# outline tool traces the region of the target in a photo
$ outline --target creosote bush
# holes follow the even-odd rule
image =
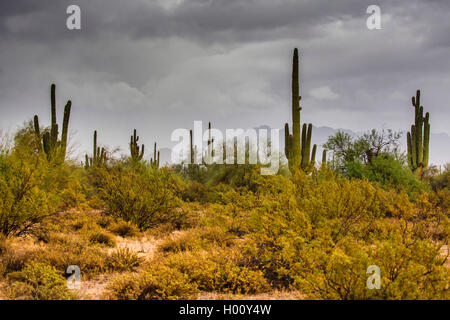
[[[111,298],[123,300],[172,300],[195,299],[198,293],[197,286],[189,280],[188,276],[175,269],[169,268],[162,265],[156,265],[149,268],[139,275],[135,274],[128,274],[117,278],[109,287]]]
[[[107,208],[107,212],[113,216],[135,224],[141,230],[145,230],[160,223],[169,222],[181,222],[182,218],[175,209],[179,202],[172,187],[173,185],[170,174],[161,170],[155,170],[143,165],[136,164],[135,167],[130,167],[119,165],[110,169],[100,168],[96,169],[96,173],[100,191]]]
[[[116,271],[128,271],[132,272],[140,265],[143,260],[138,254],[132,251],[128,248],[120,248],[110,253],[106,260],[107,267],[111,270]]]
[[[9,274],[8,278],[12,281],[8,294],[11,299],[52,300],[72,300],[77,298],[76,295],[67,288],[66,279],[53,267],[48,265],[37,263],[31,263],[24,268],[23,270]]]

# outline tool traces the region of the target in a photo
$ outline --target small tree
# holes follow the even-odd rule
[[[51,214],[52,210],[48,196],[46,192],[40,188],[41,178],[44,168],[42,161],[39,157],[35,157],[34,161],[29,161],[23,151],[17,148],[9,154],[0,154],[0,233],[6,236],[19,236],[28,232],[46,216]]]

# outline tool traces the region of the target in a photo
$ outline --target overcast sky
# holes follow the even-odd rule
[[[412,96],[420,87],[424,108],[431,113],[431,131],[449,133],[450,108],[450,0],[408,0],[382,1],[348,0],[331,1],[309,0],[73,0],[1,0],[0,5],[0,127],[12,131],[35,114],[40,115],[41,123],[48,124],[50,119],[49,87],[53,81],[57,86],[58,116],[61,123],[64,102],[70,98],[73,103],[71,123],[72,141],[78,145],[80,154],[90,148],[93,130],[98,130],[100,143],[126,148],[132,129],[137,128],[142,141],[150,147],[156,139],[164,148],[170,146],[170,136],[174,128],[192,128],[194,120],[210,121],[218,128],[250,128],[262,125],[281,128],[290,118],[290,79],[293,47],[298,47],[300,52],[300,91],[303,98],[302,122],[311,122],[315,125],[359,131],[384,127],[405,131],[413,122]],[[66,7],[74,3],[81,7],[81,30],[69,31],[66,27]],[[368,4],[377,4],[381,7],[382,30],[368,30],[366,26]]]

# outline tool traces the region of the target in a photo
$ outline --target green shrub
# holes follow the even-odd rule
[[[68,290],[66,280],[54,267],[45,264],[37,263],[33,263],[26,266],[23,270],[9,274],[9,279],[12,283],[9,292],[9,297],[13,299],[53,300],[69,300],[76,299],[76,295]]]
[[[8,241],[8,239],[4,239],[1,243],[0,263],[0,268],[1,276],[4,276],[12,272],[20,271],[33,259],[37,252],[34,248],[21,248],[13,247]]]
[[[139,232],[138,228],[133,224],[129,222],[121,220],[117,222],[110,225],[109,228],[110,231],[122,237],[131,237],[136,236]]]
[[[230,293],[245,294],[265,292],[269,287],[268,283],[262,271],[244,265],[238,249],[226,249],[212,248],[205,251],[190,252],[188,251],[168,256],[164,264],[170,268],[173,268],[184,274],[188,275],[189,279],[197,284],[199,289],[205,291],[212,291],[224,293]]]
[[[113,252],[107,257],[106,262],[108,269],[115,271],[134,271],[140,265],[143,260],[135,253],[128,248],[120,248]]]
[[[377,182],[383,185],[394,187],[408,191],[411,195],[420,193],[421,191],[425,190],[425,187],[411,171],[411,170],[400,161],[389,155],[382,155],[373,159],[370,163],[366,164],[359,161],[351,162],[347,163],[347,177],[351,178],[366,179],[370,181]]]
[[[34,226],[40,222],[47,216],[51,215],[54,211],[49,195],[41,189],[41,178],[45,169],[44,165],[38,159],[33,163],[29,163],[22,159],[17,153],[10,155],[0,155],[0,233],[8,237],[22,235],[30,231]]]
[[[159,244],[159,249],[164,252],[180,252],[190,250],[195,250],[204,249],[213,246],[217,246],[224,247],[229,246],[234,243],[235,237],[231,234],[227,234],[223,228],[219,226],[205,226],[205,227],[186,230],[165,239]]]
[[[102,196],[107,206],[107,212],[118,218],[131,222],[137,226],[141,230],[145,230],[160,223],[175,221],[179,222],[183,219],[174,209],[177,207],[178,199],[171,188],[171,180],[170,175],[144,167],[138,169],[119,166],[109,170],[102,168],[96,170]]]
[[[93,230],[89,232],[88,238],[91,243],[96,244],[94,243],[105,245],[110,247],[114,247],[116,244],[116,242],[113,235],[105,231],[101,230],[97,229],[99,230]]]
[[[34,252],[30,259],[33,261],[43,263],[53,266],[63,274],[69,265],[75,265],[79,266],[83,276],[88,278],[92,275],[98,274],[107,270],[106,263],[107,254],[103,248],[97,245],[91,245],[86,239],[69,235],[62,234],[57,237],[54,236],[51,242],[46,246]]]
[[[198,290],[195,284],[190,282],[188,276],[174,269],[161,265],[153,265],[141,274],[137,275],[133,274],[120,277],[113,282],[109,287],[112,298],[123,300],[168,300],[191,299],[195,299],[198,293]]]

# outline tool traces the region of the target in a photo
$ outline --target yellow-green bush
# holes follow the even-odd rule
[[[110,294],[110,298],[124,300],[168,300],[191,299],[195,299],[198,293],[197,286],[189,280],[188,276],[175,269],[169,268],[165,266],[157,264],[150,267],[141,274],[129,274],[116,278],[108,288]]]
[[[135,168],[133,167],[118,166],[110,169],[97,168],[96,173],[101,195],[106,204],[108,213],[118,218],[134,223],[139,229],[144,230],[164,222],[174,222],[181,223],[183,218],[175,209],[178,205],[178,200],[172,187],[174,183],[169,173],[163,173],[144,167]]]
[[[113,223],[112,224],[108,226],[110,231],[122,237],[131,237],[136,236],[139,232],[138,228],[133,224],[133,223],[121,220],[120,221]]]
[[[54,207],[49,196],[41,187],[41,179],[45,167],[39,159],[35,159],[34,163],[29,163],[20,158],[19,154],[15,153],[11,155],[0,155],[0,232],[6,236],[13,236],[22,235],[30,231],[35,225],[54,212]]]
[[[159,246],[159,249],[164,252],[180,252],[190,250],[195,250],[204,249],[213,246],[218,246],[222,247],[229,246],[234,243],[235,238],[232,234],[226,233],[222,227],[218,226],[206,226],[206,227],[190,229],[164,239]]]
[[[76,295],[68,290],[66,280],[54,267],[45,264],[37,263],[31,263],[24,268],[23,270],[9,274],[8,278],[11,284],[7,294],[11,299],[22,299],[45,300],[68,300],[77,299]]]
[[[188,251],[168,256],[163,263],[168,267],[179,271],[184,274],[188,275],[189,279],[197,284],[199,289],[205,291],[212,291],[226,293],[234,293],[243,294],[264,292],[269,289],[269,284],[265,278],[262,271],[244,265],[244,261],[237,248],[233,249],[228,249],[212,248],[208,250],[192,252]]]
[[[32,256],[32,260],[38,262],[45,263],[55,267],[61,272],[64,273],[67,267],[71,265],[75,265],[79,266],[82,274],[87,277],[103,272],[107,269],[106,262],[107,254],[104,249],[97,245],[93,245],[83,238],[70,235],[61,234],[53,239],[48,245],[35,252]]]
[[[119,248],[108,255],[106,259],[106,264],[109,270],[116,271],[134,271],[141,263],[144,260],[135,253],[127,248]]]

